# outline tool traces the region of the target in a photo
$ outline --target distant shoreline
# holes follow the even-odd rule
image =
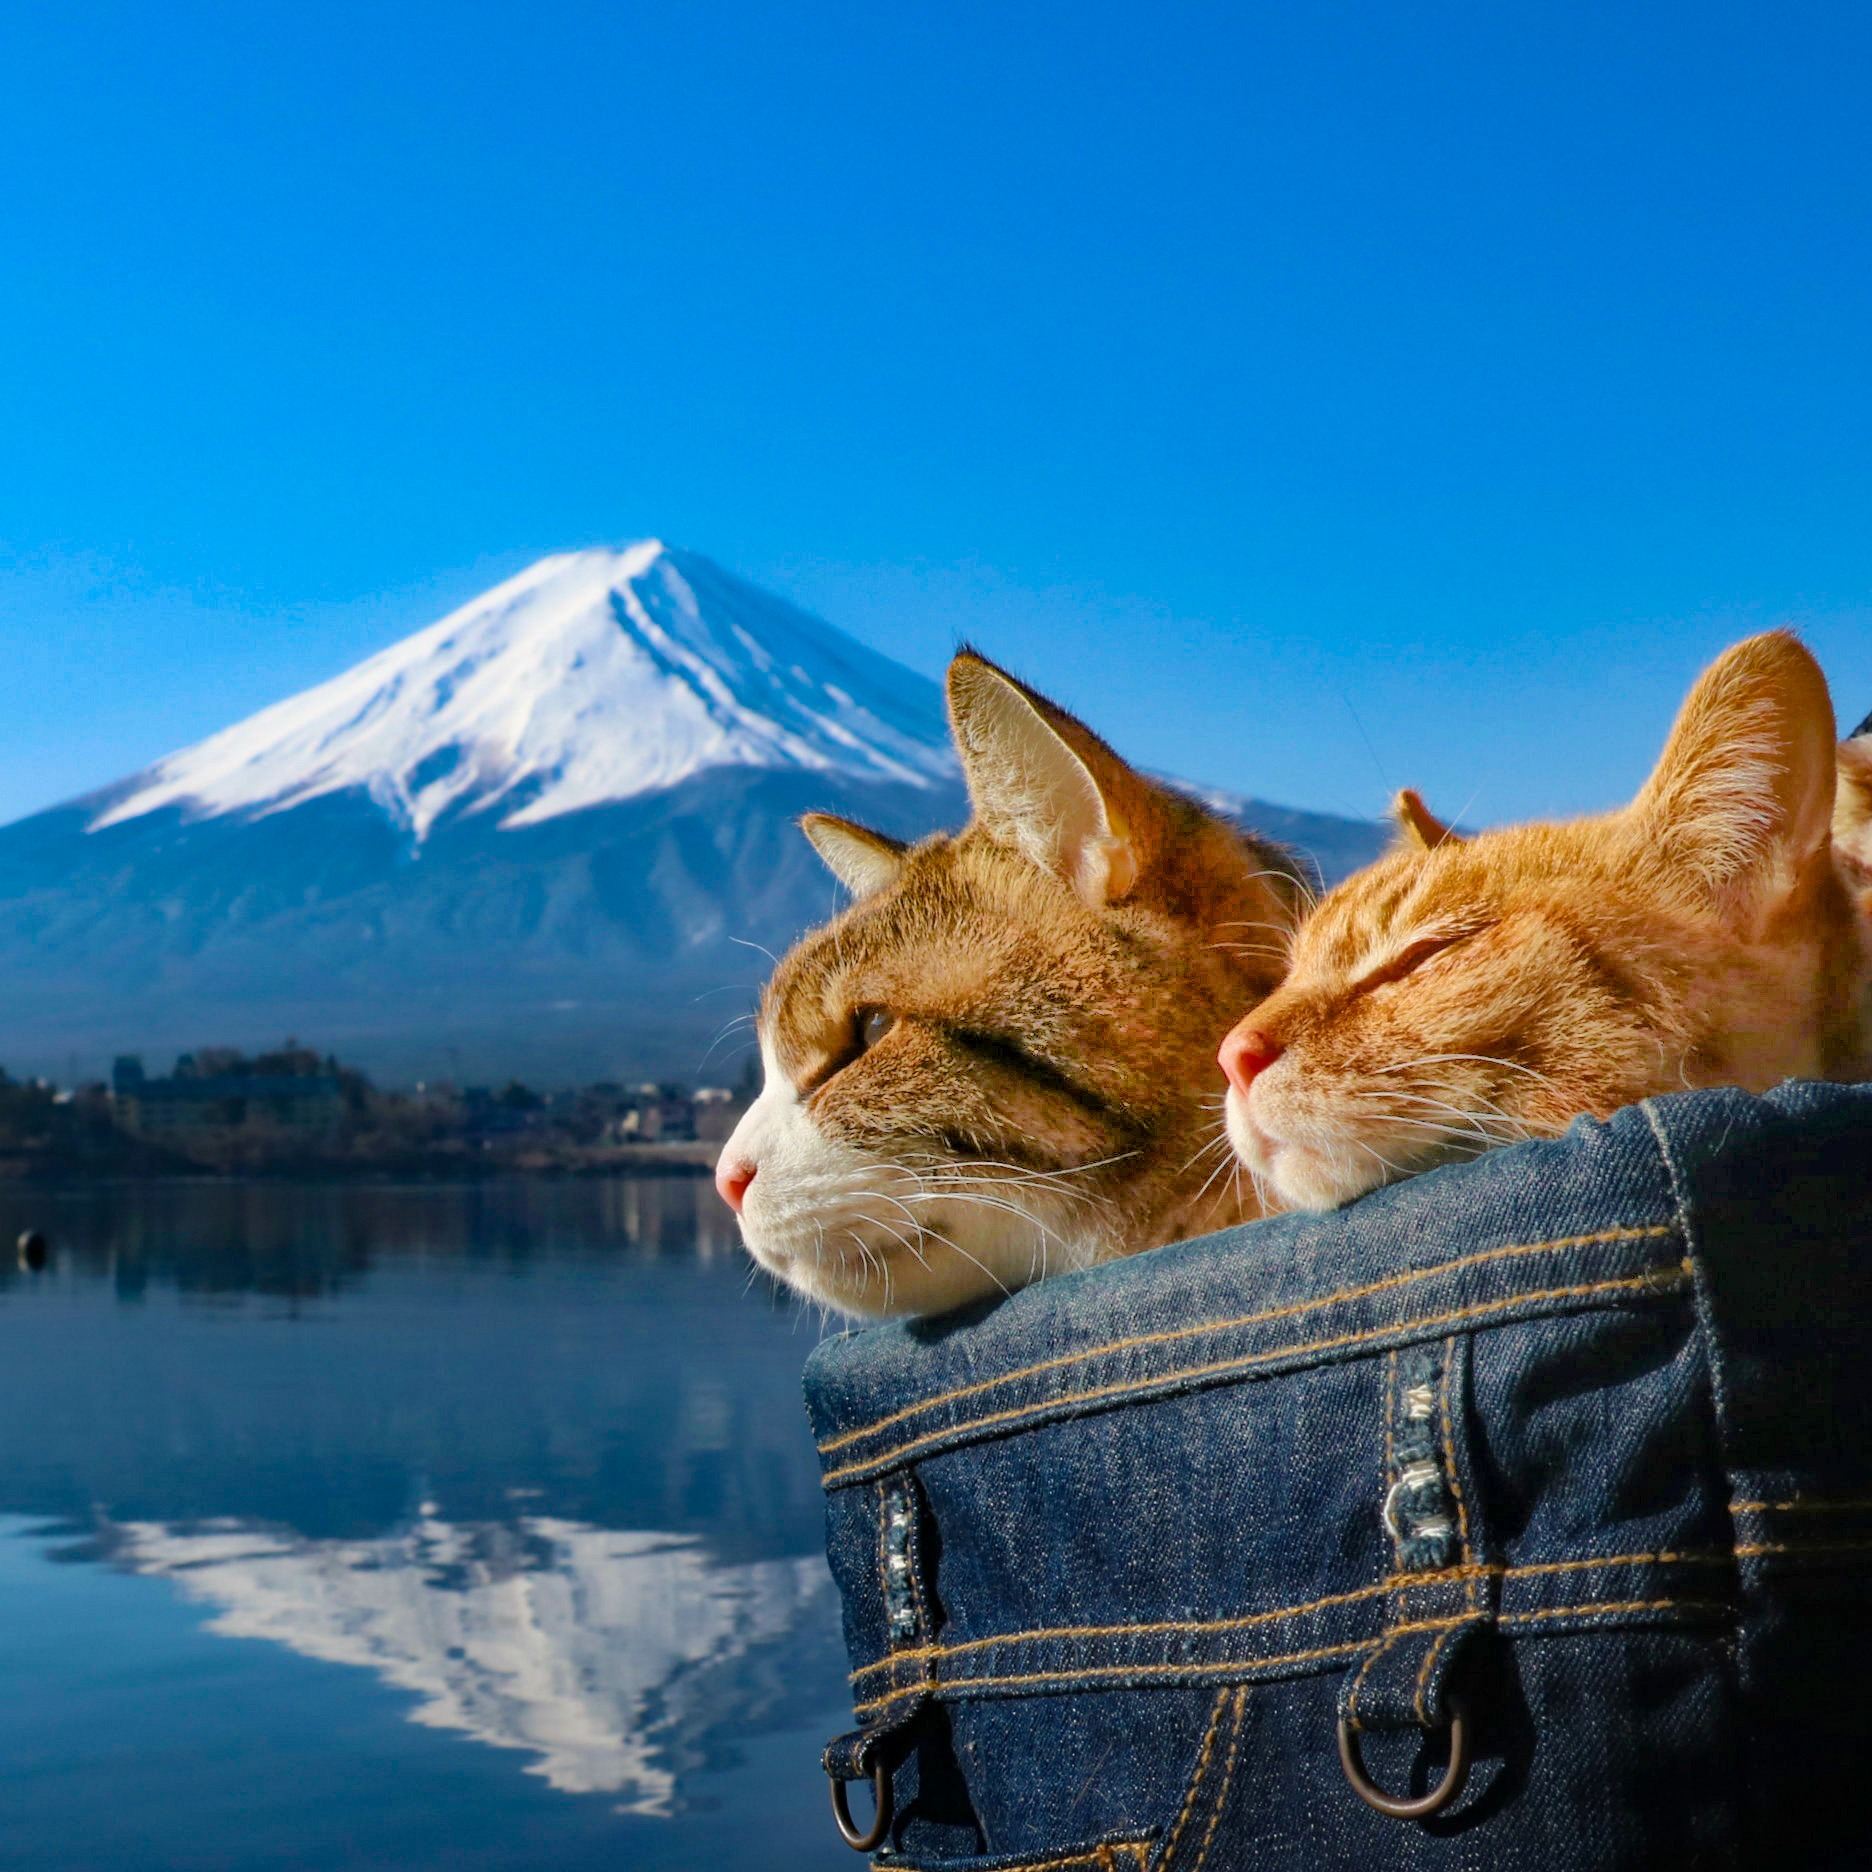
[[[177,1159],[136,1163],[59,1160],[56,1156],[31,1150],[0,1152],[0,1189],[35,1186],[161,1181],[234,1182],[346,1182],[390,1179],[464,1183],[528,1178],[693,1178],[711,1175],[720,1144],[684,1140],[588,1150],[569,1149],[477,1155],[465,1152],[417,1152],[371,1160],[306,1155],[220,1169]]]

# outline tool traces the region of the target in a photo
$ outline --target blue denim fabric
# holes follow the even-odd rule
[[[1722,1090],[1670,1097],[1378,1192],[1333,1215],[1287,1215],[1040,1285],[986,1310],[844,1334],[813,1355],[806,1390],[828,1491],[829,1552],[843,1598],[858,1728],[827,1751],[834,1775],[889,1773],[896,1817],[876,1863],[895,1867],[1208,1869],[1329,1867],[1648,1868],[1872,1865],[1872,1776],[1856,1770],[1872,1625],[1872,1089],[1794,1083],[1762,1099]],[[1466,1707],[1476,1766],[1459,1801],[1427,1821],[1389,1819],[1354,1796],[1336,1754],[1340,1718],[1357,1733],[1372,1780],[1404,1794],[1433,1785],[1453,1699]]]

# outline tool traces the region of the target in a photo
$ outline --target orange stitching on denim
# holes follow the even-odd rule
[[[1187,1664],[1097,1667],[1082,1671],[1042,1672],[982,1677],[960,1677],[905,1687],[854,1705],[855,1716],[882,1708],[908,1695],[972,1689],[1034,1684],[1078,1684],[1113,1678],[1168,1678],[1222,1676],[1229,1672],[1262,1671],[1328,1658],[1354,1655],[1366,1648],[1370,1640],[1362,1639],[1264,1659],[1232,1660],[1222,1664]]]
[[[1732,1514],[1771,1512],[1812,1512],[1819,1513],[1872,1511],[1872,1498],[1850,1499],[1796,1498],[1782,1501],[1748,1501],[1732,1502],[1729,1509]]]
[[[1733,1553],[1727,1550],[1679,1551],[1663,1551],[1520,1565],[1496,1569],[1504,1578],[1524,1577],[1622,1565],[1729,1564]]]
[[[995,1868],[995,1872],[1055,1872],[1064,1868],[1086,1866],[1099,1868],[1104,1872],[1116,1867],[1115,1853],[1122,1852],[1130,1856],[1132,1863],[1141,1866],[1146,1862],[1148,1842],[1119,1840],[1103,1842],[1090,1850],[1069,1852],[1063,1856],[1029,1860]],[[893,1857],[887,1861],[872,1861],[872,1872],[915,1872],[911,1862]]]
[[[1381,1596],[1405,1586],[1440,1580],[1450,1575],[1442,1572],[1390,1576],[1379,1583],[1295,1605],[1214,1621],[1177,1620],[1093,1627],[1061,1627],[1032,1629],[896,1653],[850,1673],[851,1681],[901,1663],[911,1663],[926,1657],[955,1655],[994,1646],[1059,1639],[1082,1640],[1102,1638],[1230,1631],[1307,1615],[1326,1608]]]
[[[908,1695],[959,1688],[1141,1676],[1186,1676],[1233,1669],[1258,1671],[1366,1650],[1372,1640],[1364,1638],[1272,1657],[1223,1660],[1215,1663],[1095,1666],[1089,1669],[974,1677],[938,1678],[933,1672],[924,1679],[853,1705],[856,1714],[875,1709]],[[1495,1615],[1498,1623],[1526,1623],[1584,1614],[1662,1609],[1684,1609],[1728,1613],[1735,1609],[1725,1601],[1665,1598],[1652,1600],[1605,1601]],[[1484,1569],[1508,1574],[1549,1572],[1579,1566],[1723,1559],[1727,1556],[1663,1554],[1613,1557],[1602,1561],[1554,1563],[1522,1569]],[[1396,1638],[1415,1632],[1452,1630],[1472,1621],[1476,1614],[1466,1611],[1456,1615],[1403,1623],[1384,1633],[1384,1645],[1366,1660],[1366,1670]],[[1207,1631],[1216,1628],[1193,1622],[1161,1629]],[[1105,1632],[1154,1631],[1158,1627],[1111,1627]],[[1003,1641],[977,1640],[968,1649]],[[868,1674],[882,1666],[871,1666],[853,1676]],[[1042,1638],[1046,1633],[1015,1634]],[[1357,1701],[1355,1691],[1348,1714]]]
[[[1201,1872],[1206,1862],[1219,1825],[1235,1772],[1244,1722],[1245,1705],[1247,1692],[1245,1688],[1236,1691],[1234,1701],[1234,1723],[1228,1755],[1223,1768],[1220,1785],[1212,1808],[1208,1826],[1192,1872]],[[1161,1872],[1170,1872],[1167,1863]]]
[[[1388,1357],[1384,1401],[1385,1433],[1385,1451],[1384,1468],[1380,1483],[1381,1500],[1391,1484],[1395,1459],[1395,1419],[1398,1406],[1397,1385],[1398,1355],[1394,1349]]]
[[[1441,1395],[1441,1410],[1448,1484],[1457,1509],[1461,1550],[1465,1566],[1473,1563],[1466,1504],[1457,1475],[1450,1395],[1452,1368],[1458,1341],[1453,1337],[1446,1342]]]
[[[875,1550],[876,1577],[879,1596],[886,1606],[886,1629],[888,1634],[889,1622],[889,1586],[887,1534],[889,1484],[889,1477],[879,1477],[876,1487],[876,1527]]]
[[[1358,1701],[1368,1674],[1374,1666],[1391,1648],[1401,1631],[1401,1627],[1384,1634],[1381,1643],[1366,1656],[1354,1678],[1348,1700],[1347,1713],[1350,1726],[1355,1730],[1362,1728],[1357,1712]]]
[[[1669,1269],[1653,1269],[1637,1276],[1518,1294],[1441,1314],[1407,1319],[1377,1328],[1283,1347],[1071,1393],[988,1414],[924,1434],[888,1450],[825,1473],[821,1484],[828,1488],[847,1477],[897,1465],[917,1451],[947,1439],[1056,1408],[1106,1400],[1197,1377],[1246,1370],[1284,1358],[1379,1341],[1403,1332],[1419,1331],[1555,1300],[1576,1299],[1603,1293],[1649,1290],[1655,1293],[1675,1292],[1689,1275],[1688,1261]]]
[[[1436,1659],[1451,1633],[1445,1631],[1436,1637],[1428,1649],[1419,1670],[1413,1697],[1413,1706],[1420,1726],[1428,1727],[1424,1701],[1425,1690]]]
[[[995,1872],[1054,1872],[1067,1867],[1088,1866],[1099,1868],[1101,1872],[1113,1872],[1117,1865],[1115,1853],[1122,1852],[1130,1857],[1131,1862],[1141,1867],[1147,1860],[1148,1842],[1118,1840],[1102,1842],[1089,1851],[1074,1851],[1061,1856],[1030,1860],[995,1868]],[[871,1872],[915,1872],[913,1862],[893,1857],[889,1861],[871,1861]]]
[[[1186,1677],[1230,1671],[1264,1672],[1292,1665],[1356,1653],[1366,1648],[1368,1639],[1267,1658],[1238,1660],[1217,1664],[1100,1667],[1089,1671],[1032,1673],[983,1677],[962,1677],[911,1686],[853,1706],[855,1714],[862,1715],[913,1694],[953,1692],[1034,1684],[1074,1685],[1114,1677]],[[1500,1624],[1532,1623],[1570,1617],[1618,1615],[1667,1610],[1733,1616],[1735,1608],[1724,1601],[1664,1598],[1651,1600],[1605,1601],[1496,1616]],[[1474,1615],[1465,1612],[1457,1616],[1400,1625],[1387,1634],[1386,1644],[1413,1631],[1453,1629],[1470,1622]]]
[[[1409,1270],[1363,1286],[1339,1290],[1322,1297],[1258,1313],[1133,1336],[1025,1366],[990,1379],[936,1393],[867,1424],[827,1439],[816,1446],[822,1456],[938,1405],[1113,1352],[1275,1321],[1496,1260],[1606,1243],[1650,1239],[1675,1233],[1675,1224],[1655,1224],[1524,1244],[1514,1244],[1418,1270]]]
[[[1318,1611],[1424,1585],[1492,1577],[1508,1579],[1627,1565],[1732,1564],[1736,1550],[1675,1552],[1661,1551],[1509,1566],[1497,1563],[1390,1576],[1376,1584],[1295,1605],[1214,1621],[1175,1620],[1104,1626],[1036,1628],[893,1653],[847,1674],[851,1683],[894,1667],[991,1648],[1030,1642],[1159,1636],[1182,1633],[1223,1633],[1309,1615]]]
[[[1218,1692],[1193,1775],[1180,1811],[1165,1846],[1160,1872],[1168,1872],[1179,1842],[1203,1783],[1225,1708],[1229,1701],[1229,1693],[1226,1688]]]
[[[1672,1610],[1732,1615],[1736,1609],[1725,1601],[1665,1598],[1649,1600],[1590,1602],[1570,1606],[1499,1615],[1499,1622],[1503,1624],[1531,1623],[1567,1617],[1633,1613],[1657,1610]]]
[[[1861,1552],[1872,1548],[1872,1538],[1815,1542],[1763,1542],[1737,1546],[1734,1551],[1740,1558],[1774,1554],[1788,1554]]]
[[[1444,1438],[1444,1465],[1447,1482],[1457,1510],[1461,1555],[1465,1568],[1472,1568],[1474,1561],[1471,1545],[1466,1503],[1458,1479],[1450,1400],[1451,1378],[1458,1341],[1453,1335],[1445,1344],[1441,1400],[1442,1423]],[[1470,1570],[1465,1576],[1464,1591],[1465,1603],[1472,1611],[1477,1609],[1477,1574]],[[1423,1680],[1420,1675],[1417,1697],[1418,1710],[1421,1718]]]

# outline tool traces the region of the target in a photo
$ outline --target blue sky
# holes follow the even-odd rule
[[[777,588],[932,674],[965,631],[1153,764],[1283,801],[1367,813],[1404,782],[1478,821],[1609,804],[1636,786],[1694,670],[1734,636],[1791,618],[1807,631],[1851,720],[1872,706],[1872,157],[1872,12],[1843,5],[727,5],[100,6],[0,13],[0,819],[96,785],[343,667],[543,551],[655,532]]]

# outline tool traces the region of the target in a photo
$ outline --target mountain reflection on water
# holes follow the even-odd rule
[[[755,1283],[709,1186],[674,1179],[420,1187],[170,1184],[0,1197],[0,1240],[31,1223],[53,1239],[51,1268],[0,1273],[0,1539],[26,1556],[8,1568],[12,1608],[30,1621],[35,1590],[57,1623],[56,1583],[75,1565],[161,1595],[106,1611],[93,1657],[85,1633],[0,1658],[0,1709],[35,1711],[28,1729],[77,1738],[34,1772],[0,1717],[0,1785],[11,1817],[0,1865],[714,1865],[755,1827],[762,1865],[836,1865],[815,1751],[848,1711],[834,1597],[820,1551],[822,1504],[799,1398],[799,1369],[817,1326]],[[168,1782],[131,1860],[71,1808],[74,1789],[106,1804],[141,1750],[153,1762],[179,1726],[220,1720],[202,1705],[223,1646],[256,1639],[238,1693],[290,1728],[299,1658],[342,1667],[343,1721],[267,1740],[264,1792],[237,1745],[203,1749],[203,1781]],[[101,1632],[110,1619],[172,1620],[189,1614],[167,1665],[115,1663]],[[334,1778],[351,1810],[334,1857],[329,1794],[294,1805],[298,1772]],[[346,1723],[373,1724],[387,1698],[401,1721],[347,1761]],[[485,1747],[433,1764],[418,1729]],[[447,1775],[446,1802],[424,1779]]]

